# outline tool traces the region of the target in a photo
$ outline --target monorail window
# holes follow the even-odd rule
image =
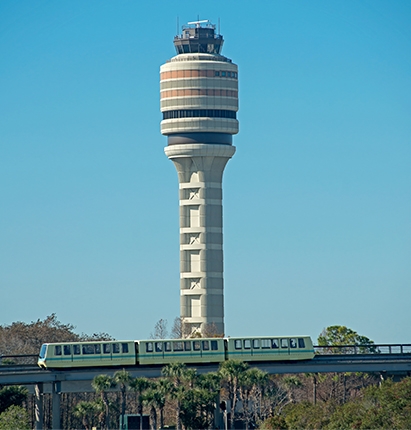
[[[234,344],[235,349],[242,349],[242,344],[241,340],[236,340],[235,339]]]
[[[183,351],[183,342],[179,341],[177,342],[173,342],[173,351]]]
[[[244,349],[251,349],[251,340],[247,339],[245,340],[244,341]]]
[[[150,353],[153,352],[153,343],[151,342],[147,342],[146,345],[146,352]]]
[[[278,339],[272,339],[272,348],[274,349],[278,349],[279,347]]]
[[[56,345],[58,346],[55,346],[55,355],[57,356],[61,356],[62,354],[62,347],[60,345]]]
[[[73,354],[75,355],[79,355],[81,354],[80,345],[73,345]]]
[[[305,348],[305,342],[303,338],[298,338],[298,344],[299,348]]]
[[[209,342],[210,341],[202,341],[202,347],[204,348],[201,348],[205,351],[208,351],[210,349]]]
[[[129,351],[128,345],[127,343],[123,343],[121,344],[122,348],[122,353],[128,353]]]
[[[254,339],[253,342],[253,349],[259,349],[260,347],[260,340],[258,339]]]
[[[41,348],[39,356],[40,358],[44,358],[46,353],[47,347],[47,346],[43,344]]]
[[[155,342],[155,352],[162,352],[163,348],[163,343],[161,342]]]
[[[211,350],[215,351],[218,350],[218,342],[216,340],[212,340],[211,343]]]
[[[200,341],[194,341],[193,344],[193,348],[195,351],[199,351],[201,350],[201,346]]]
[[[290,348],[296,348],[297,346],[297,340],[293,338],[291,338],[290,341]]]
[[[97,354],[101,354],[101,345],[99,344],[95,344],[94,346],[95,350],[96,355]]]
[[[113,345],[112,343],[112,352],[115,353],[120,353],[120,347],[118,343],[114,343]]]
[[[94,345],[87,344],[82,346],[82,351],[83,355],[90,355],[95,353],[95,350]]]
[[[103,353],[106,354],[110,354],[111,352],[111,344],[106,344],[108,343],[104,344],[103,345]]]
[[[64,355],[71,355],[71,345],[64,345],[63,348]]]
[[[265,349],[271,348],[271,340],[269,339],[262,339],[261,342],[261,346],[264,350]]]
[[[172,351],[171,350],[171,342],[164,342],[164,350],[168,352]]]
[[[187,351],[191,351],[191,341],[185,341],[184,344],[184,350]]]
[[[281,339],[281,348],[288,348],[288,339]]]

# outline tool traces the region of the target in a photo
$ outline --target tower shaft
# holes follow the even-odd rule
[[[222,179],[223,171],[227,162],[235,152],[235,148],[228,145],[197,144],[193,145],[178,145],[168,146],[165,150],[166,154],[173,162],[177,170],[179,181],[180,223],[180,309],[181,317],[191,330],[209,331],[213,329],[217,333],[224,333],[223,254],[222,186]]]

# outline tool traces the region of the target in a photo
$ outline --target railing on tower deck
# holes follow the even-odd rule
[[[316,354],[321,355],[349,354],[355,355],[358,354],[411,354],[411,344],[368,344],[366,345],[351,345],[329,346],[323,346],[315,345],[314,348]]]
[[[204,53],[192,53],[188,54],[189,53],[185,54],[183,59],[179,56],[183,54],[181,54],[178,56],[174,57],[171,59],[166,60],[166,63],[181,61],[199,61],[197,60],[206,61],[216,61],[223,62],[232,63],[232,60],[222,55],[218,55],[208,56],[204,55]]]

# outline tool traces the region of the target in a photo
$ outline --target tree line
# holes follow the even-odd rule
[[[218,372],[203,374],[181,363],[172,363],[162,368],[162,377],[156,379],[132,378],[126,369],[119,370],[113,376],[99,375],[91,382],[95,393],[61,393],[61,424],[64,429],[118,428],[125,414],[139,414],[141,425],[143,415],[149,417],[150,428],[155,429],[170,426],[179,429],[215,428],[214,415],[216,410],[226,416],[228,428],[262,428],[266,429],[323,428],[327,429],[346,428],[411,428],[411,378],[406,378],[399,382],[382,381],[379,375],[358,373],[279,375],[269,375],[240,361],[230,360],[221,364]],[[19,322],[6,326],[0,326],[0,354],[5,355],[38,353],[42,343],[59,341],[104,340],[113,338],[107,334],[78,335],[71,324],[62,324],[53,313],[44,320],[40,320],[27,324]],[[14,428],[28,429],[34,426],[34,400],[24,387],[0,387],[0,430]],[[336,353],[341,351],[337,346],[357,345],[365,352],[372,352],[374,347],[371,340],[344,326],[326,327],[317,340],[324,352]],[[44,428],[51,428],[51,395],[44,393],[43,398]],[[152,338],[169,337],[165,320],[160,320],[152,334]],[[180,337],[184,328],[183,321],[176,319],[172,331]]]

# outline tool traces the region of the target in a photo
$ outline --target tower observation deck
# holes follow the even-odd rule
[[[221,55],[223,37],[215,32],[215,26],[208,21],[197,21],[182,27],[182,33],[173,39],[177,54],[160,67],[160,77],[161,111],[163,115],[160,131],[169,138],[165,151],[167,157],[172,160],[177,170],[179,182],[180,219],[180,314],[191,332],[206,332],[210,329],[219,333],[224,333],[222,195],[222,178],[225,165],[235,152],[235,148],[232,144],[232,135],[238,133],[238,68],[231,60]]]

